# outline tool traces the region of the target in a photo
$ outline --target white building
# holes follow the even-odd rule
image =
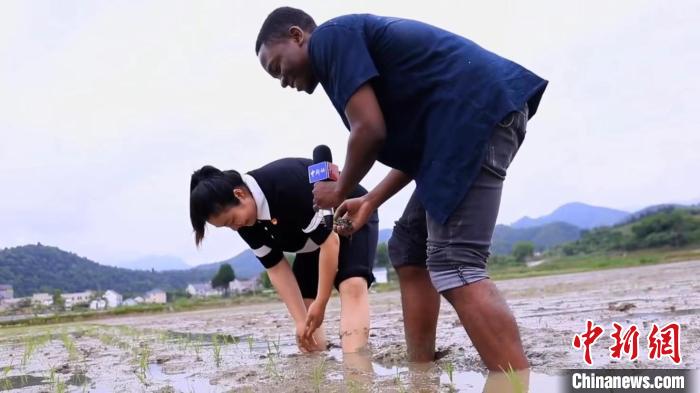
[[[219,296],[223,294],[219,289],[212,288],[211,283],[198,283],[194,284],[188,284],[187,289],[186,287],[186,292],[192,296],[201,297]]]
[[[4,299],[5,300],[13,299],[13,289],[12,285],[0,284],[0,301],[1,303]]]
[[[260,289],[259,278],[255,277],[248,280],[241,280],[235,279],[229,283],[229,290],[231,294],[241,294],[254,292]]]
[[[29,300],[31,303],[31,298],[26,297],[24,298],[19,298],[5,299],[1,301],[0,302],[3,306],[12,307],[18,306],[18,305],[24,301]]]
[[[127,299],[122,302],[122,306],[134,306],[138,304],[135,299],[131,298]]]
[[[121,305],[123,299],[122,295],[112,290],[108,290],[104,293],[103,297],[106,301],[107,307],[111,308],[115,308]]]
[[[51,306],[53,303],[53,296],[47,293],[37,293],[32,295],[32,304],[34,304],[46,306]]]
[[[167,302],[167,297],[166,292],[160,289],[154,289],[152,290],[147,292],[144,296],[144,302],[146,303],[150,303],[163,304]]]
[[[388,283],[388,271],[386,267],[375,267],[372,272],[375,278],[375,282],[379,284],[386,283]]]
[[[107,301],[103,299],[95,299],[90,302],[89,307],[92,310],[100,310],[105,309],[107,305]]]
[[[61,295],[65,302],[65,307],[70,308],[75,305],[84,304],[88,304],[92,299],[94,295],[94,291],[88,290],[88,291],[73,293],[66,293]]]

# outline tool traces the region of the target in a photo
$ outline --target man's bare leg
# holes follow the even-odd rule
[[[408,360],[412,362],[429,362],[435,360],[435,350],[436,330],[440,304],[440,296],[431,282],[429,274],[425,267],[413,266],[403,266],[396,269],[398,274],[400,286]]]
[[[485,279],[471,284],[445,291],[443,294],[455,309],[467,333],[488,369],[494,371],[506,371],[511,367],[515,370],[521,370],[529,367],[522,345],[518,328],[512,312],[496,287],[490,279]]]

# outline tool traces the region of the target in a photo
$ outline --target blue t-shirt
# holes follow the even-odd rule
[[[496,124],[512,111],[520,110],[527,102],[530,116],[534,115],[547,82],[521,66],[484,49],[468,39],[427,24],[411,20],[363,14],[338,17],[318,26],[311,35],[309,53],[312,69],[348,129],[349,125],[344,113],[349,99],[363,84],[369,82],[374,89],[385,120],[387,136],[383,147],[378,156],[380,162],[404,172],[415,179],[417,194],[430,217],[443,224],[464,197],[479,172],[487,143]]]

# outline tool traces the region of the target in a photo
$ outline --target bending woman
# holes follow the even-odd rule
[[[283,158],[242,175],[234,170],[222,171],[211,166],[204,166],[192,175],[190,189],[190,218],[195,234],[195,242],[199,246],[204,238],[206,224],[236,230],[266,269],[273,286],[286,306],[295,324],[297,343],[302,352],[326,349],[326,341],[322,326],[326,306],[334,286],[339,291],[341,303],[340,334],[342,348],[345,353],[356,352],[366,347],[369,333],[369,317],[368,288],[374,280],[372,272],[377,243],[378,221],[376,210],[368,223],[350,238],[339,237],[331,228],[327,228],[313,207],[313,185],[309,183],[307,168],[313,161],[300,158]],[[350,196],[355,197],[366,194],[366,190],[359,185]],[[292,267],[282,252],[296,253]]]

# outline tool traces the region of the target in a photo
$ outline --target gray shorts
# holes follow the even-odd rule
[[[528,114],[527,104],[522,110],[510,113],[496,126],[489,142],[481,170],[468,192],[444,225],[431,219],[414,193],[411,197],[401,217],[395,224],[392,236],[388,244],[389,255],[393,266],[397,268],[404,266],[418,266],[427,267],[434,286],[440,292],[470,284],[488,278],[486,267],[492,237],[499,209],[503,183],[508,168],[525,137]]]

